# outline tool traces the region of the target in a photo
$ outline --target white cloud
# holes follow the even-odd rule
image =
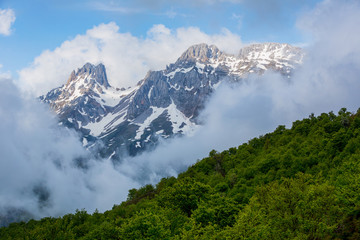
[[[15,16],[15,12],[11,9],[0,9],[0,34],[7,36],[11,34],[11,27],[13,23],[14,23],[16,18]]]
[[[93,160],[85,151],[76,134],[68,129],[60,128],[56,119],[47,109],[44,105],[32,98],[22,97],[19,91],[11,80],[0,79],[0,129],[1,133],[0,140],[0,215],[4,214],[2,210],[10,208],[20,209],[30,213],[35,217],[56,216],[75,211],[77,209],[85,208],[90,211],[94,211],[97,207],[100,211],[106,210],[125,199],[129,188],[139,187],[138,183],[115,169],[111,161],[103,160]],[[88,166],[86,170],[77,167],[74,159],[82,157]]]
[[[129,33],[123,33],[119,32],[119,28],[115,23],[111,23],[98,25],[87,31],[86,34],[76,36],[73,40],[66,41],[53,51],[48,50],[43,52],[40,56],[36,57],[33,63],[28,67],[19,72],[19,86],[23,89],[28,90],[38,95],[46,92],[65,83],[71,71],[83,66],[87,61],[96,64],[102,62],[106,67],[110,84],[116,87],[122,87],[133,86],[144,77],[149,70],[157,70],[164,69],[166,65],[175,61],[189,46],[203,42],[216,45],[221,49],[227,52],[236,53],[241,48],[242,44],[239,36],[225,29],[221,33],[212,35],[206,34],[196,27],[180,28],[174,30],[166,28],[164,25],[154,25],[147,33],[146,38],[139,38],[134,36]]]
[[[10,71],[3,72],[2,70],[3,66],[4,65],[0,64],[0,78],[6,79],[10,79],[12,77]]]

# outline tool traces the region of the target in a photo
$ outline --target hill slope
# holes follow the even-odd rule
[[[274,132],[253,139],[237,148],[231,148],[221,153],[214,150],[206,157],[175,178],[164,178],[155,186],[147,185],[138,190],[130,189],[127,201],[102,214],[96,212],[92,214],[81,211],[58,218],[45,218],[39,221],[32,220],[27,223],[13,223],[7,228],[0,228],[0,239],[225,239],[358,239],[360,228],[360,176],[360,110],[354,115],[344,109],[340,109],[338,116],[331,112],[317,117],[312,115],[306,119],[294,122],[290,130],[280,125]]]

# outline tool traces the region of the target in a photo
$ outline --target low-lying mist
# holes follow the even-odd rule
[[[3,222],[15,220],[13,214],[25,217],[59,216],[83,208],[91,212],[98,208],[101,212],[126,199],[128,190],[149,183],[154,184],[163,177],[177,174],[207,155],[213,149],[219,151],[236,146],[250,139],[274,130],[279,125],[286,125],[290,127],[292,121],[304,118],[313,113],[318,114],[322,112],[337,111],[343,107],[355,112],[360,106],[360,38],[360,33],[354,30],[360,25],[360,4],[354,1],[324,1],[311,12],[299,19],[298,25],[313,37],[312,43],[306,49],[307,54],[301,67],[297,69],[291,79],[285,79],[277,73],[268,73],[262,76],[252,76],[236,85],[223,85],[212,95],[200,117],[204,123],[193,135],[164,141],[154,150],[132,158],[128,157],[115,167],[110,160],[95,160],[83,148],[75,132],[59,126],[56,117],[48,111],[46,107],[34,99],[28,99],[8,78],[0,81],[0,210]],[[86,161],[87,168],[78,168],[78,161]]]
[[[34,99],[29,99],[22,97],[20,92],[10,80],[0,80],[0,117],[1,121],[0,128],[0,211],[9,213],[11,209],[16,209],[20,213],[34,217],[50,216],[56,216],[84,208],[92,211],[96,208],[103,210],[110,208],[113,204],[123,200],[129,187],[138,187],[138,184],[115,170],[111,162],[94,160],[90,156],[83,148],[75,132],[58,126],[58,121],[48,110],[46,106]],[[86,161],[87,169],[77,167],[79,159]]]

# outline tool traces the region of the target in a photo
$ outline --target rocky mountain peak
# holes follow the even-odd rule
[[[111,85],[108,83],[105,66],[101,63],[97,65],[96,66],[90,63],[86,63],[82,68],[80,68],[75,72],[74,70],[71,74],[67,82],[66,87],[71,86],[75,82],[81,79],[85,79],[85,84],[86,82],[89,88],[93,88],[100,85],[100,86],[105,88],[106,90]]]
[[[178,60],[179,61],[196,61],[202,63],[208,63],[211,58],[216,59],[220,57],[223,53],[214,45],[210,45],[210,46],[204,43],[200,44],[194,45],[190,47],[182,54]]]

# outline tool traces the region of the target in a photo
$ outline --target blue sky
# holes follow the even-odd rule
[[[272,0],[214,1],[196,0],[191,1],[131,0],[116,1],[82,0],[75,1],[67,0],[0,0],[0,9],[13,9],[16,19],[12,26],[12,33],[8,36],[0,36],[1,53],[0,62],[3,66],[2,71],[9,71],[16,78],[16,72],[27,66],[46,49],[53,50],[63,42],[73,38],[78,34],[83,34],[94,26],[104,23],[114,22],[120,27],[119,32],[129,32],[133,35],[141,38],[145,36],[147,31],[155,24],[162,24],[171,29],[193,26],[208,34],[215,34],[225,28],[240,36],[243,42],[261,42],[268,41],[277,42],[300,43],[304,41],[299,31],[295,26],[297,17],[305,11],[312,8],[319,1],[315,0],[304,1],[286,0]]]

